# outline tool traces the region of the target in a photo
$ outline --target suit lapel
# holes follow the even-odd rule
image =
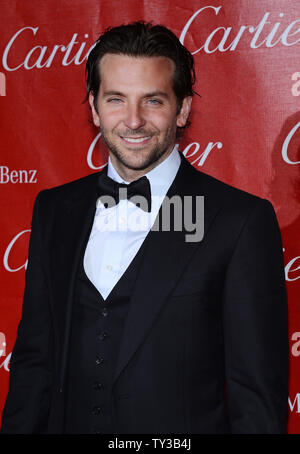
[[[55,238],[50,248],[51,259],[50,264],[53,282],[55,313],[58,315],[57,320],[59,331],[62,337],[61,341],[62,347],[60,385],[60,389],[62,388],[65,374],[66,363],[71,324],[71,317],[76,275],[78,264],[91,230],[96,209],[97,193],[97,181],[99,172],[84,179],[83,184],[80,184],[74,188],[70,188],[70,194],[65,197],[59,204],[55,218]]]
[[[145,240],[146,247],[142,263],[131,300],[130,309],[126,321],[120,345],[119,355],[114,377],[114,383],[130,359],[144,339],[169,296],[201,242],[185,242],[186,231],[157,231],[151,230]],[[167,194],[170,198],[174,195],[203,195],[201,185],[201,174],[194,169],[181,154],[182,162],[176,177]],[[220,209],[205,198],[205,218],[204,234],[205,236],[212,221]],[[159,217],[162,209],[160,208]]]

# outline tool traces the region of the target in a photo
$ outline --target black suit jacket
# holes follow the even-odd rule
[[[284,433],[286,429],[288,364],[287,308],[280,232],[272,205],[267,201],[233,188],[194,169],[182,155],[182,164],[167,195],[203,195],[205,208],[205,232],[202,242],[185,242],[185,231],[151,231],[146,239],[147,246],[132,298],[125,326],[112,388],[116,433],[271,433]],[[2,433],[58,433],[62,430],[64,395],[64,379],[68,355],[68,347],[75,276],[81,250],[86,244],[94,217],[98,172],[70,183],[38,193],[34,207],[22,317],[11,360],[10,387],[3,415]]]

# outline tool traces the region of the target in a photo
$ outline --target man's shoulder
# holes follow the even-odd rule
[[[188,184],[192,185],[194,194],[202,195],[208,204],[221,207],[232,214],[234,213],[245,214],[258,207],[263,209],[268,208],[273,210],[271,202],[264,198],[232,185],[202,171],[198,170],[190,164],[189,167],[189,172],[190,180]]]
[[[66,182],[62,184],[52,187],[43,189],[39,194],[44,198],[48,200],[53,200],[60,199],[58,200],[68,199],[72,199],[85,194],[88,190],[96,188],[97,181],[100,172],[96,172],[89,175],[84,176],[80,178]]]
[[[242,189],[232,185],[217,178],[201,170],[197,169],[189,163],[188,166],[193,182],[194,187],[202,191],[204,196],[217,197],[219,201],[226,201],[245,202],[249,201],[250,203],[259,200],[263,200],[260,196],[253,194]]]
[[[206,173],[202,172],[203,186],[206,192],[211,195],[217,195],[218,199],[223,201],[248,202],[254,202],[262,198],[257,195],[251,193],[236,186],[230,184]]]
[[[250,223],[252,231],[262,230],[268,228],[270,232],[274,230],[275,225],[278,233],[278,222],[275,210],[271,202],[264,198],[253,194],[231,185],[203,172],[197,171],[192,171],[195,189],[194,193],[204,196],[204,210],[209,213],[207,218],[217,216],[223,233],[229,237],[237,238],[248,221]]]

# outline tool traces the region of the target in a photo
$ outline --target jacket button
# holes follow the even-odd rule
[[[100,357],[97,356],[96,359],[96,365],[100,365],[104,363],[104,358]]]
[[[94,406],[92,410],[92,414],[95,415],[99,415],[101,411],[101,408],[97,406]]]
[[[93,389],[95,390],[99,390],[103,389],[103,384],[99,382],[94,382],[93,385]]]

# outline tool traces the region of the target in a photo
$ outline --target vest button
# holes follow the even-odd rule
[[[94,406],[92,410],[92,414],[95,415],[99,415],[101,411],[101,408],[97,406]]]
[[[103,388],[103,384],[99,382],[94,382],[93,385],[93,389],[98,390],[104,389]]]
[[[108,336],[109,335],[105,332],[101,332],[98,336],[98,338],[102,341],[104,341]]]
[[[104,360],[104,358],[100,357],[97,356],[96,359],[96,364],[99,365],[103,364]]]
[[[108,311],[106,307],[104,307],[103,309],[102,307],[101,314],[104,318],[105,317],[108,315]]]

